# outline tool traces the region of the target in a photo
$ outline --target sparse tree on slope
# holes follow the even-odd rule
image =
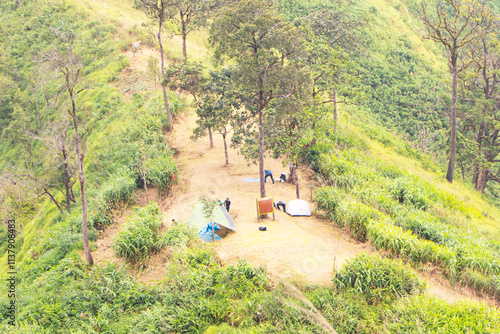
[[[500,151],[500,55],[500,42],[497,36],[491,35],[480,39],[470,46],[470,53],[472,57],[472,63],[469,71],[464,73],[461,77],[464,105],[464,113],[460,115],[463,120],[466,131],[471,131],[477,144],[476,159],[473,168],[472,182],[478,191],[483,193],[488,181],[495,181],[500,183],[500,176],[495,170],[495,165],[500,162],[498,158]]]
[[[438,0],[435,11],[432,15],[428,13],[426,1],[422,2],[422,19],[427,28],[428,34],[428,38],[443,45],[447,51],[449,68],[452,75],[452,94],[450,118],[451,131],[450,142],[450,154],[446,178],[450,183],[453,182],[456,154],[457,122],[456,123],[457,90],[458,76],[469,64],[471,60],[464,57],[462,62],[460,62],[460,55],[465,47],[487,33],[490,28],[488,24],[491,20],[491,13],[485,2],[481,2],[474,0]]]
[[[81,132],[80,125],[81,122],[76,100],[79,93],[85,89],[80,85],[80,80],[82,65],[80,59],[73,53],[73,48],[75,37],[73,32],[66,33],[58,31],[54,31],[62,40],[62,50],[54,49],[50,55],[50,62],[54,71],[58,73],[63,83],[64,90],[68,95],[70,100],[69,105],[65,111],[69,114],[73,122],[75,134],[75,144],[77,156],[78,173],[81,190],[82,214],[82,237],[85,257],[89,265],[93,265],[93,259],[90,250],[88,239],[88,216],[84,167],[84,156],[82,144],[83,133]]]

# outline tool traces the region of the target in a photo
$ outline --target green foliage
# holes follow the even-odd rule
[[[500,296],[500,275],[486,275],[476,271],[470,269],[466,269],[465,271],[460,274],[459,281],[461,285],[467,286],[478,291],[491,295],[497,298]]]
[[[145,260],[148,259],[150,254],[158,251],[165,246],[162,239],[159,234],[159,229],[162,225],[159,207],[156,202],[152,202],[144,208],[137,208],[131,219],[119,233],[113,245],[113,248],[118,256],[124,258],[128,261],[134,264],[141,262],[144,267]]]
[[[375,219],[379,217],[380,213],[372,208],[364,204],[348,201],[342,201],[335,212],[335,220],[340,227],[347,226],[352,236],[357,240],[363,242],[367,241],[367,227],[368,223],[371,219]]]
[[[332,187],[324,187],[315,191],[314,196],[317,210],[320,210],[326,213],[326,214],[331,220],[335,220],[336,216],[336,212],[339,206],[339,204],[342,199],[342,192]]]
[[[397,256],[404,256],[417,263],[432,263],[442,267],[448,274],[452,274],[456,273],[457,267],[457,257],[456,253],[447,247],[439,245],[429,241],[420,239],[408,231],[405,231],[401,228],[392,224],[392,222],[387,219],[383,221],[370,221],[367,227],[368,237],[373,243],[377,249],[382,249],[387,250]]]
[[[135,178],[128,172],[122,171],[110,176],[108,180],[100,187],[97,194],[93,196],[90,202],[90,215],[92,223],[95,228],[100,229],[113,223],[112,215],[112,211],[134,203],[135,203],[134,193],[136,188]]]
[[[422,210],[428,209],[431,205],[431,200],[429,197],[430,192],[423,182],[419,182],[415,177],[400,177],[400,178],[393,180],[392,184],[389,185],[388,189],[390,196],[394,199],[399,201],[399,203],[403,203],[408,204]]]
[[[361,254],[344,266],[341,271],[336,273],[333,280],[336,287],[342,289],[351,288],[364,295],[371,303],[392,301],[406,295],[421,294],[426,290],[426,284],[418,278],[415,272],[401,262],[397,262],[387,259],[383,259],[378,256],[372,256],[365,254]]]
[[[161,237],[162,239],[161,244],[168,246],[185,245],[193,241],[198,237],[194,229],[187,224],[177,223],[171,227],[164,233],[163,233]]]
[[[394,306],[384,314],[385,330],[390,333],[458,333],[462,332],[477,333],[496,333],[500,327],[500,318],[497,310],[488,307],[484,304],[476,303],[472,301],[461,301],[457,303],[450,304],[441,299],[425,296],[418,296],[407,301],[402,301]]]

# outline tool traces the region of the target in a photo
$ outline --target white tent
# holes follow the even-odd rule
[[[297,199],[289,202],[286,206],[286,213],[293,217],[302,216],[309,216],[311,215],[311,211],[308,202],[303,200]]]

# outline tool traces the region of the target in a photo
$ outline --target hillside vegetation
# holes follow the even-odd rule
[[[166,58],[166,77],[160,76],[155,25],[132,0],[78,1],[24,0],[0,4],[0,129],[1,175],[0,206],[0,280],[0,328],[1,333],[323,333],[455,333],[459,332],[496,333],[500,330],[500,213],[495,182],[489,182],[483,195],[470,181],[479,159],[466,120],[461,125],[455,182],[446,182],[450,77],[445,53],[438,44],[422,39],[426,29],[417,15],[419,6],[412,1],[361,0],[350,3],[325,1],[276,1],[276,8],[256,0],[230,1],[212,9],[215,14],[186,36],[188,61],[184,60],[181,36],[167,36],[178,28],[174,20],[166,23],[163,40]],[[185,221],[167,225],[161,211],[186,180],[178,164],[178,152],[168,141],[183,114],[198,115],[194,138],[221,135],[228,146],[220,158],[229,165],[227,149],[237,149],[250,162],[259,163],[259,112],[266,135],[260,142],[267,156],[283,160],[296,184],[309,184],[316,216],[327,224],[343,230],[354,242],[370,244],[374,252],[359,254],[331,275],[331,285],[317,286],[295,276],[292,284],[243,259],[232,265],[223,263],[213,244],[203,243]],[[77,135],[68,111],[76,104],[81,133],[88,211],[88,237],[91,252],[96,252],[96,242],[120,215],[130,215],[112,244],[113,257],[121,261],[90,265],[83,257],[82,199],[75,140]],[[223,27],[239,18],[241,26],[283,27],[281,40],[276,38],[258,61],[244,63],[248,47]],[[451,304],[428,293],[425,277],[441,278],[491,304],[468,299]],[[264,87],[275,87],[255,96],[253,69],[274,58]],[[138,278],[157,257],[165,263],[161,281],[145,285]],[[152,56],[137,62],[131,70],[130,55],[131,43],[138,40]],[[63,73],[66,65],[77,67],[76,98],[72,97]],[[347,43],[327,44],[329,35],[336,26]],[[267,16],[250,21],[258,5]],[[335,12],[335,20],[314,26],[329,14]],[[175,122],[169,123],[165,108],[166,99]],[[340,22],[353,26],[344,36]],[[301,86],[317,73],[319,78],[308,86]],[[156,191],[159,204],[146,196]],[[161,84],[169,89],[166,97],[161,93]]]

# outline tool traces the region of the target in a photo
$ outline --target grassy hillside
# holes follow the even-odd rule
[[[356,15],[369,14],[369,25],[363,29],[368,57],[356,59],[356,65],[369,89],[362,105],[341,106],[339,130],[334,134],[332,110],[328,110],[318,127],[322,132],[316,143],[302,154],[301,163],[314,171],[312,179],[316,214],[345,231],[353,239],[372,244],[377,254],[361,254],[332,275],[332,286],[317,287],[302,281],[277,283],[265,270],[243,260],[236,265],[222,264],[215,248],[201,242],[183,221],[161,233],[162,215],[157,202],[139,209],[135,194],[144,185],[139,174],[146,169],[149,185],[157,190],[161,202],[180,176],[173,151],[166,140],[167,119],[163,112],[161,92],[153,90],[147,74],[131,91],[120,90],[130,79],[127,72],[131,42],[139,40],[150,49],[157,44],[141,25],[147,21],[144,14],[133,8],[133,1],[108,0],[55,3],[43,0],[31,0],[15,11],[14,4],[0,5],[0,27],[11,37],[0,37],[1,82],[21,97],[30,90],[30,75],[38,65],[33,60],[58,43],[53,27],[77,31],[76,48],[83,58],[82,72],[90,84],[76,99],[88,128],[85,140],[91,250],[96,250],[96,241],[119,214],[134,207],[132,216],[120,232],[113,250],[129,267],[112,264],[89,267],[82,259],[80,195],[78,181],[73,185],[76,201],[71,211],[59,210],[48,197],[24,196],[9,180],[8,171],[28,169],[27,137],[5,130],[0,145],[5,190],[2,194],[3,219],[14,217],[19,227],[15,241],[16,267],[16,324],[11,327],[9,285],[0,286],[0,331],[7,333],[208,333],[331,332],[346,333],[461,332],[496,333],[500,328],[500,315],[497,309],[469,299],[451,305],[427,293],[424,273],[448,280],[458,288],[465,285],[479,295],[487,295],[498,304],[500,275],[500,210],[462,182],[446,183],[439,157],[426,155],[403,138],[414,136],[417,122],[438,128],[446,121],[436,103],[446,71],[444,60],[435,46],[421,40],[422,28],[406,1],[360,0],[355,5]],[[132,275],[147,269],[147,258],[160,255],[165,261],[165,275],[159,283],[148,287]],[[210,61],[206,30],[188,36],[188,57],[206,63]],[[34,101],[13,98],[1,109],[12,123],[20,109],[34,110]],[[175,115],[190,112],[185,96],[169,91],[170,107]],[[182,54],[179,36],[164,41],[169,62],[179,61]],[[0,226],[0,267],[8,269],[8,227]],[[42,107],[42,123],[50,126],[64,107]],[[34,140],[32,158],[44,160],[44,145]],[[65,99],[55,78],[48,89]],[[35,162],[34,172],[43,175],[45,166]],[[27,121],[39,137],[34,115]],[[3,270],[0,277],[4,282],[10,274]],[[64,196],[57,192],[56,198],[63,202]]]

